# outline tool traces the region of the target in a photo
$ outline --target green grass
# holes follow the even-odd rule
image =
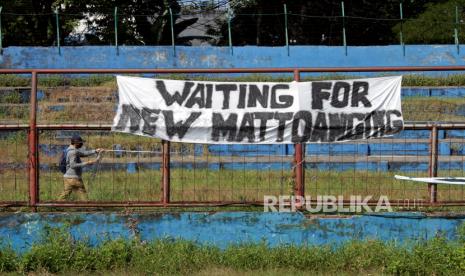
[[[456,115],[457,111],[465,106],[465,98],[451,98],[429,97],[408,97],[402,100],[402,109],[405,122],[406,121],[446,121],[461,122],[465,121],[465,116]]]
[[[288,170],[281,171],[269,170],[214,170],[200,169],[192,170],[178,169],[171,169],[171,201],[231,201],[240,202],[263,201],[263,195],[293,195],[293,182],[292,172]],[[324,195],[344,196],[347,200],[352,195],[373,196],[374,201],[385,194],[392,202],[407,200],[428,200],[427,184],[395,180],[394,174],[406,174],[398,172],[349,171],[328,171],[306,170],[306,194],[311,196]],[[125,171],[101,171],[94,175],[85,172],[84,179],[90,201],[158,201],[161,197],[161,170],[142,169],[138,173],[130,174]],[[27,200],[28,190],[26,170],[19,171],[7,170],[0,177],[0,201]],[[47,171],[41,171],[39,182],[40,186],[40,199],[44,201],[56,201],[63,188],[63,181],[61,173],[55,169]],[[457,185],[438,185],[438,200],[465,200],[465,190],[463,186]],[[462,171],[448,171],[447,175],[463,175]]]
[[[0,252],[0,272],[24,274],[34,273],[45,274],[51,273],[63,275],[88,274],[161,275],[358,275],[362,274],[379,275],[462,275],[465,271],[465,245],[462,225],[459,229],[459,235],[457,240],[450,241],[440,236],[427,240],[412,241],[401,244],[393,242],[383,242],[375,240],[352,241],[336,246],[281,245],[271,248],[264,243],[231,245],[225,249],[183,240],[160,239],[148,242],[142,241],[136,236],[131,240],[106,240],[94,248],[85,241],[73,239],[67,227],[57,228],[47,227],[42,235],[42,239],[20,256],[4,245]]]
[[[107,86],[115,82],[115,77],[111,75],[91,75],[83,77],[66,77],[62,75],[40,75],[38,78],[38,86],[41,87],[71,86]],[[31,77],[28,75],[21,75],[5,74],[0,76],[0,87],[27,87],[31,85]]]

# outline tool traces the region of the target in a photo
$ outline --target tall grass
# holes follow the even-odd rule
[[[293,274],[301,272],[330,275],[350,274],[421,275],[463,275],[465,271],[465,246],[462,225],[459,231],[459,239],[451,241],[439,236],[429,240],[413,241],[402,244],[372,240],[359,241],[355,240],[336,246],[281,245],[276,247],[270,247],[264,242],[256,244],[243,244],[231,245],[225,249],[184,240],[161,239],[147,242],[141,240],[136,236],[132,239],[106,240],[95,247],[82,240],[74,240],[67,227],[57,228],[46,228],[41,241],[32,245],[28,251],[22,254],[17,254],[6,245],[0,251],[0,272],[30,273],[35,272],[68,274],[83,273],[105,273],[122,271],[127,274],[154,275],[152,274],[173,275],[203,273],[208,274],[209,271],[227,271],[239,274],[250,272],[260,273],[279,270],[280,274]]]
[[[197,169],[171,168],[171,201],[201,201],[245,202],[262,201],[265,195],[293,195],[294,178],[291,170],[234,170],[224,169],[214,170],[195,168]],[[392,203],[405,200],[416,201],[429,200],[428,184],[396,180],[393,175],[398,174],[416,176],[426,176],[428,172],[371,171],[361,170],[331,171],[308,169],[305,171],[306,183],[306,194],[315,198],[319,195],[326,195],[343,196],[348,199],[351,195],[372,196],[372,200],[377,200],[382,196],[387,196]],[[161,197],[162,172],[158,169],[147,169],[141,168],[136,173],[129,173],[124,170],[92,171],[84,173],[84,181],[88,194],[88,199],[92,201],[158,201]],[[28,186],[27,171],[23,169],[3,170],[0,176],[0,201],[26,201],[28,196]],[[39,181],[39,192],[41,201],[56,201],[63,190],[63,176],[57,169],[53,168],[47,171],[41,170]],[[465,200],[465,187],[460,185],[439,185],[437,195],[440,201],[450,201]],[[449,170],[442,174],[449,176],[463,176],[463,171],[457,170]],[[76,199],[72,196],[70,200]]]

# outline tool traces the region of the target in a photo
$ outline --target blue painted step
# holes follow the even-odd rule
[[[248,162],[244,163],[224,163],[220,165],[220,168],[224,169],[235,170],[258,170],[262,171],[271,170],[285,170],[289,171],[292,167],[292,164],[288,162],[257,162],[251,163]]]
[[[39,144],[39,151],[47,156],[58,156],[70,145],[65,145],[47,144]]]
[[[465,87],[403,87],[401,90],[401,97],[435,97],[460,98],[465,97]]]
[[[465,88],[461,87],[436,87],[434,88],[430,88],[430,96],[435,97],[456,97],[461,98],[465,97]]]
[[[465,130],[447,130],[446,133],[446,138],[465,138]]]
[[[48,111],[59,112],[59,111],[63,111],[65,110],[65,106],[63,105],[53,105],[48,107]]]
[[[419,87],[405,87],[401,88],[401,96],[404,97],[413,97],[411,96],[420,97],[426,97],[430,96],[430,90],[429,88]]]
[[[368,144],[356,144],[338,143],[333,144],[306,144],[306,154],[309,155],[369,155],[369,148]]]
[[[230,156],[262,156],[275,155],[279,156],[284,155],[294,155],[294,145],[250,145],[232,144],[234,145],[209,145],[208,148],[209,153],[213,155]]]
[[[425,143],[405,142],[407,143],[367,144],[306,144],[305,149],[306,155],[316,155],[325,156],[332,155],[336,156],[345,155],[353,156],[382,155],[388,156],[399,155],[415,155],[424,156],[429,155],[429,144]],[[211,155],[217,156],[292,156],[294,153],[294,145],[211,145],[207,147]],[[464,145],[459,143],[439,142],[439,154],[444,156],[453,155],[459,155],[465,152]],[[54,144],[39,144],[39,151],[47,156],[57,156],[69,145],[65,144],[60,145]],[[172,154],[176,155],[197,156],[202,156],[204,153],[204,145],[195,145],[193,149],[173,149]],[[119,158],[125,156],[126,152],[113,152],[114,157]],[[117,144],[113,146],[113,150],[124,150],[121,145]],[[137,155],[137,153],[131,153],[131,157]]]
[[[423,143],[407,142],[405,143],[374,143],[369,145],[369,155],[388,155],[392,156],[399,155],[413,155],[424,156],[429,155],[430,146],[429,143]],[[451,155],[450,143],[444,142],[439,142],[439,155]]]
[[[391,171],[413,172],[420,171],[428,171],[430,165],[426,162],[412,162],[408,163],[400,162],[389,162],[388,165],[388,170]]]
[[[427,172],[429,168],[428,162],[393,162],[387,161],[369,162],[321,162],[315,163],[305,162],[306,169],[314,169],[326,171],[332,170],[337,171],[355,170],[362,171],[423,172]],[[184,169],[189,170],[198,169],[221,170],[219,169],[236,170],[255,170],[259,171],[276,170],[291,170],[293,166],[292,162],[250,162],[246,163],[242,162],[223,163],[217,162],[203,162],[171,162],[171,169]],[[142,162],[138,163],[103,163],[99,164],[99,171],[108,171],[113,170],[118,171],[126,171],[129,173],[135,173],[141,169],[160,170],[161,166],[161,162]],[[448,170],[465,170],[465,162],[456,161],[450,162],[439,162],[438,167],[440,171],[445,171],[441,174],[446,175]],[[23,163],[13,164],[0,164],[0,169],[26,169],[28,165]],[[58,171],[56,164],[40,164],[40,169],[45,171],[52,170]],[[96,169],[93,167],[85,167],[83,172],[90,172]]]

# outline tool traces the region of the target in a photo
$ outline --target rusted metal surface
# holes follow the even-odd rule
[[[247,202],[235,201],[180,201],[168,203],[149,201],[130,201],[126,202],[116,201],[98,201],[76,202],[54,201],[50,201],[46,202],[40,202],[35,205],[38,207],[200,207],[204,206],[209,207],[215,207],[228,206],[232,207],[237,206],[264,206],[264,201],[251,201]],[[465,205],[465,201],[438,201],[433,203],[428,200],[409,201],[397,200],[390,202],[390,206],[395,207],[413,208],[418,207],[450,206],[461,206]],[[370,200],[363,204],[356,202],[352,202],[349,200],[344,200],[340,203],[345,205],[352,204],[355,206],[365,206],[375,207],[379,204],[377,200]],[[315,200],[305,201],[313,205],[319,203],[323,205],[327,205],[330,203],[320,202]],[[269,206],[280,207],[276,204],[269,204]],[[283,205],[289,207],[291,204]]]
[[[170,171],[170,142],[168,141],[162,141],[162,202],[164,206],[168,205],[170,202],[170,178],[171,180]]]
[[[111,131],[111,124],[37,124],[36,126],[38,130],[96,130]],[[431,122],[423,122],[419,123],[415,122],[406,122],[404,125],[404,130],[431,130],[435,126],[439,130],[465,130],[465,123]],[[26,124],[0,124],[0,130],[17,130],[28,129],[30,125]]]
[[[94,69],[90,68],[76,69],[0,69],[0,74],[28,74],[35,72],[38,74],[115,74],[119,73],[123,74],[152,73],[162,74],[185,73],[207,73],[211,74],[234,73],[292,73],[296,70],[301,72],[316,73],[349,72],[407,72],[430,71],[465,71],[465,66],[382,66],[377,67],[312,67],[294,68],[290,67],[284,68],[212,68],[205,69],[201,68],[171,69],[165,69],[161,68],[157,69]]]
[[[28,139],[29,149],[29,205],[34,208],[39,200],[38,195],[38,191],[39,187],[38,182],[39,173],[38,144],[38,132],[36,124],[37,106],[37,72],[32,72],[31,92],[30,109],[29,137]]]
[[[294,190],[294,194],[298,196],[305,196],[304,171],[304,164],[305,160],[303,147],[305,146],[301,143],[295,145],[294,164],[295,185]],[[294,81],[300,81],[300,74],[299,70],[294,70]]]

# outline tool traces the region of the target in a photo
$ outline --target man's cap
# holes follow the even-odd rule
[[[71,142],[73,144],[83,143],[86,141],[84,140],[78,135],[74,135],[73,137],[72,135]]]

